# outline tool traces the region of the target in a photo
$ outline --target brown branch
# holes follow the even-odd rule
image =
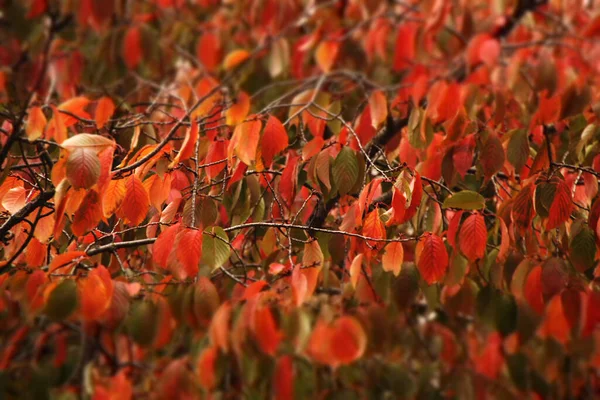
[[[0,227],[0,239],[4,244],[8,244],[10,238],[8,237],[10,229],[16,225],[21,222],[35,210],[40,207],[41,207],[54,196],[54,189],[49,191],[43,192],[32,202],[28,203],[16,213],[6,220]]]

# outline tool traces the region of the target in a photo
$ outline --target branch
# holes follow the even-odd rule
[[[44,204],[54,196],[54,190],[50,190],[52,191],[43,192],[32,202],[28,203],[16,213],[14,214],[0,226],[0,241],[7,245],[10,239],[8,236],[10,229],[16,225],[21,222],[30,214],[39,207],[43,206]]]
[[[270,228],[268,227],[287,229],[294,229],[307,231],[314,230],[312,231],[352,237],[374,242],[388,243],[393,242],[399,242],[418,241],[421,236],[410,236],[387,239],[370,237],[355,233],[337,230],[286,223],[270,222],[251,222],[249,223],[241,224],[223,228],[224,232],[229,232],[252,228]],[[87,251],[87,255],[91,256],[105,252],[111,252],[118,249],[134,247],[151,244],[155,242],[157,238],[145,238],[123,242],[116,242],[92,248]],[[208,232],[202,232],[207,235],[214,236]]]

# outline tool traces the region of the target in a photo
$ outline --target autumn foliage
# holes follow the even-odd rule
[[[593,398],[600,395],[600,295],[598,251],[600,244],[600,10],[587,0],[331,0],[148,0],[0,0],[0,398],[182,399],[477,398]]]

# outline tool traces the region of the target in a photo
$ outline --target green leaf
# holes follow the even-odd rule
[[[76,309],[78,305],[77,286],[74,280],[70,279],[65,279],[54,288],[50,294],[44,310],[47,316],[54,320],[63,320],[70,316]]]
[[[209,227],[204,232],[203,238],[202,259],[203,262],[208,265],[214,270],[221,267],[228,259],[230,255],[230,249],[228,237],[225,231],[220,227]]]
[[[570,243],[570,250],[571,260],[575,266],[580,271],[584,271],[594,266],[595,264],[596,246],[594,232],[588,227],[584,226],[572,239]]]
[[[443,208],[456,208],[466,210],[470,210],[483,209],[485,206],[485,198],[477,192],[467,190],[463,190],[454,194],[450,197],[445,200],[443,204]]]
[[[529,143],[527,129],[517,129],[509,133],[510,137],[507,150],[507,157],[510,163],[515,167],[516,173],[520,173],[527,161],[529,156]]]
[[[158,319],[159,313],[155,304],[150,301],[145,300],[141,301],[133,302],[126,324],[128,332],[134,342],[143,347],[150,346],[154,340],[158,332]]]
[[[359,175],[359,167],[357,158],[354,151],[348,147],[344,147],[335,159],[333,167],[333,178],[335,183],[338,188],[340,195],[345,195],[352,189]]]

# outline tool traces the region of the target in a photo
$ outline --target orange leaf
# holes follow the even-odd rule
[[[510,236],[506,224],[502,218],[498,218],[500,226],[501,234],[501,243],[499,247],[498,260],[501,262],[505,260],[507,256],[510,246]]]
[[[438,236],[431,233],[426,233],[422,239],[418,243],[416,247],[416,254],[417,266],[422,277],[429,285],[440,281],[445,274],[448,267],[448,256],[446,248],[442,239]]]
[[[227,71],[232,69],[241,64],[245,61],[249,59],[250,53],[246,50],[238,49],[228,53],[223,62],[223,68]]]
[[[261,121],[255,119],[253,120],[244,122],[236,126],[234,133],[228,147],[228,158],[232,158],[234,153],[244,164],[249,165],[255,160],[256,152],[260,136],[262,125]]]
[[[172,177],[169,172],[162,177],[158,175],[153,175],[147,180],[143,182],[148,192],[151,203],[157,210],[161,210],[164,202],[168,199],[171,189]]]
[[[32,107],[29,112],[27,121],[25,129],[27,137],[29,141],[33,141],[41,137],[43,134],[47,124],[47,120],[41,108],[39,107]]]
[[[51,104],[51,108],[53,112],[53,116],[48,125],[48,133],[47,138],[50,139],[54,138],[56,142],[60,144],[67,138],[67,132],[64,120],[64,115],[59,112],[57,107]]]
[[[36,238],[34,236],[31,240],[25,251],[25,260],[29,268],[37,268],[43,265],[46,258],[47,250],[47,246],[42,243]]]
[[[51,263],[48,269],[48,273],[51,273],[70,264],[75,260],[86,255],[86,253],[82,251],[69,251],[58,255],[53,258]]]
[[[83,318],[89,321],[98,319],[110,306],[112,300],[113,288],[113,283],[109,272],[104,266],[100,265],[91,271],[88,276],[79,280],[78,285],[81,314]]]
[[[361,271],[362,262],[365,255],[361,253],[356,256],[353,260],[350,266],[349,271],[351,283],[353,288],[356,289],[358,281]]]
[[[469,261],[474,261],[480,259],[482,259],[485,253],[487,241],[487,231],[484,218],[481,214],[476,213],[468,217],[463,223],[459,235],[459,248]]]
[[[184,161],[188,159],[192,156],[195,149],[196,143],[198,139],[199,129],[197,121],[194,119],[191,124],[191,127],[186,130],[186,134],[178,154],[171,163],[169,167],[173,168],[178,165],[179,162]]]
[[[28,192],[25,188],[21,186],[17,186],[6,191],[2,198],[2,207],[7,210],[11,214],[15,214],[25,206],[27,202],[27,198]]]
[[[556,340],[564,345],[569,341],[571,334],[571,327],[568,320],[565,315],[565,311],[563,308],[563,304],[561,296],[557,295],[552,298],[549,303],[546,310],[546,314],[543,322],[539,329],[539,331],[542,337],[552,336]]]
[[[58,112],[54,115],[60,115],[63,122],[66,127],[68,127],[79,121],[76,117],[87,119],[91,116],[84,110],[90,102],[89,98],[82,96],[77,97],[73,97],[65,101],[58,106]],[[65,113],[59,111],[66,111],[70,113],[75,115],[75,117]]]
[[[140,180],[136,175],[132,174],[125,182],[125,197],[121,206],[121,210],[128,221],[129,225],[139,225],[145,218],[150,205],[149,196]]]
[[[393,272],[395,277],[400,274],[404,257],[404,251],[403,246],[401,242],[392,242],[386,246],[384,255],[382,257],[382,265],[384,271]]]
[[[78,209],[74,215],[71,227],[72,233],[77,236],[81,236],[96,227],[102,218],[103,215],[100,195],[94,190],[89,190]]]
[[[423,193],[423,189],[421,177],[418,172],[415,171],[415,175],[414,179],[410,206],[406,210],[404,217],[403,222],[410,220],[416,213],[418,207],[420,206]]]
[[[383,91],[377,90],[372,92],[369,98],[369,103],[371,115],[371,122],[372,126],[376,129],[386,120],[388,113],[387,104],[387,100]]]
[[[230,302],[226,301],[219,307],[213,316],[209,329],[209,335],[212,345],[226,354],[229,352],[230,345],[229,342],[229,336],[230,328],[229,326],[231,317],[232,307]]]
[[[288,135],[282,123],[275,116],[269,116],[261,139],[261,154],[266,167],[270,167],[275,156],[287,148],[288,144]]]
[[[370,212],[367,216],[364,222],[362,231],[363,235],[371,238],[378,239],[386,239],[386,234],[385,227],[379,216],[379,211],[377,208]],[[369,241],[368,242],[372,247],[377,245],[381,246],[381,242]]]
[[[164,268],[167,268],[167,263],[169,255],[174,247],[175,239],[180,227],[180,223],[173,225],[162,231],[153,245],[152,249],[153,261],[158,265]]]
[[[315,59],[317,64],[323,72],[328,73],[331,69],[334,63],[340,48],[340,41],[328,40],[323,40],[318,46],[315,53]]]
[[[367,343],[367,336],[362,326],[354,317],[348,316],[342,316],[333,323],[333,330],[330,339],[331,351],[331,355],[336,364],[347,365],[361,358],[366,349]]]
[[[121,179],[117,180],[111,180],[102,194],[103,196],[102,202],[103,214],[105,218],[110,218],[120,207],[125,196],[126,190],[125,181]]]
[[[246,92],[241,91],[238,95],[234,103],[226,112],[226,124],[232,126],[238,125],[244,121],[250,110],[250,98]]]
[[[98,129],[102,129],[112,116],[115,110],[115,106],[113,101],[109,96],[104,96],[98,100],[96,110],[95,119],[96,125]]]

